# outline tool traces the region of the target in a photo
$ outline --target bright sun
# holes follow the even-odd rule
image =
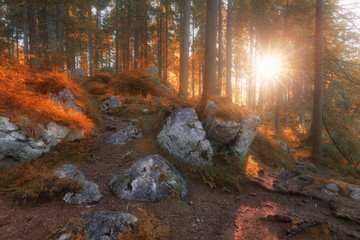
[[[261,77],[266,78],[273,78],[279,75],[281,71],[282,67],[282,62],[280,56],[272,55],[268,55],[263,57],[262,57],[259,62],[258,62],[256,67],[256,71]]]

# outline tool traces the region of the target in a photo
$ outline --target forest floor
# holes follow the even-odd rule
[[[193,178],[190,174],[181,173],[187,182],[188,192],[184,198],[157,202],[147,202],[119,199],[109,190],[109,183],[112,176],[121,173],[130,167],[131,163],[122,161],[121,156],[128,151],[136,148],[136,141],[123,145],[114,145],[106,143],[104,139],[115,131],[129,125],[130,119],[118,116],[103,115],[104,121],[98,130],[97,141],[99,148],[95,154],[95,160],[84,164],[79,167],[85,174],[88,180],[98,183],[104,198],[98,203],[91,205],[69,205],[60,199],[27,207],[4,200],[0,203],[0,239],[18,240],[43,239],[50,233],[53,228],[66,223],[69,219],[92,212],[101,211],[123,211],[135,214],[141,208],[170,225],[170,239],[182,240],[191,239],[204,239],[208,240],[227,239],[340,239],[360,239],[360,204],[355,200],[339,196],[331,196],[331,199],[342,202],[341,214],[336,215],[329,207],[329,197],[324,196],[320,191],[315,192],[319,197],[298,194],[294,191],[272,191],[271,184],[267,187],[266,183],[271,181],[271,174],[266,174],[262,181],[249,181],[242,184],[242,192],[235,194],[226,193],[220,189],[212,189],[199,180]],[[149,152],[140,152],[141,157],[153,154],[160,154],[171,160],[171,158],[159,149],[154,148]],[[320,168],[318,174],[325,178],[327,173]],[[279,217],[268,217],[277,213]]]

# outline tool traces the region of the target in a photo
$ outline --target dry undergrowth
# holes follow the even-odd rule
[[[25,117],[29,119],[34,127],[38,124],[46,124],[52,121],[72,129],[80,128],[85,130],[85,133],[89,133],[94,127],[94,119],[96,122],[99,118],[99,111],[93,105],[85,91],[67,75],[53,71],[41,72],[35,72],[25,66],[18,66],[8,67],[0,66],[0,115],[9,118],[19,125],[23,125],[23,120],[19,116]],[[61,103],[56,103],[49,97],[49,93],[57,93],[66,87],[78,101],[78,105],[83,108],[84,113],[77,112],[68,108]]]
[[[60,198],[67,192],[72,191],[76,191],[82,187],[75,181],[63,179],[58,179],[52,172],[55,168],[69,163],[78,165],[84,162],[93,160],[93,155],[97,148],[95,140],[95,137],[88,137],[79,142],[65,142],[58,145],[54,148],[54,151],[47,153],[42,157],[36,160],[21,162],[17,168],[8,168],[4,170],[0,170],[0,194],[1,198],[9,199],[21,204],[27,204],[39,203],[53,199]]]
[[[138,208],[138,213],[134,215],[138,218],[138,222],[131,231],[125,232],[117,239],[120,240],[159,240],[168,239],[169,231],[170,233],[170,228],[169,224],[165,222],[160,220],[151,214],[149,215],[146,211],[141,208]]]
[[[266,127],[259,127],[257,135],[255,137],[254,141],[250,147],[250,151],[254,156],[258,163],[261,163],[273,168],[279,169],[284,166],[286,169],[293,169],[295,161],[290,153],[286,151],[276,142],[271,134]]]
[[[140,70],[133,70],[129,71],[126,71],[111,79],[108,75],[98,74],[88,80],[87,85],[89,92],[95,95],[101,95],[101,99],[106,98],[110,96],[115,96],[119,95],[126,96],[126,95],[135,96],[139,95],[146,96],[149,94],[153,96],[163,96],[168,94],[161,91],[151,79],[151,75]],[[170,85],[167,82],[162,82],[166,85]]]

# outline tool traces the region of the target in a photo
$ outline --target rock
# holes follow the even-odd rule
[[[171,94],[175,92],[175,91],[171,85],[167,82],[161,81],[161,80],[159,76],[159,71],[156,66],[150,66],[149,69],[146,70],[146,72],[149,76],[149,80],[153,82],[161,92],[162,92],[166,95],[167,94]]]
[[[241,128],[239,133],[236,138],[235,143],[231,148],[232,151],[237,154],[240,158],[245,159],[249,150],[249,148],[253,141],[256,135],[257,131],[257,129],[261,121],[261,119],[257,116],[253,115],[249,115],[249,116],[243,118],[241,122]]]
[[[349,186],[348,185],[350,192],[351,190],[350,197],[356,200],[360,200],[360,189],[359,187]]]
[[[172,112],[165,122],[162,130],[157,137],[157,141],[161,147],[173,156],[181,160],[189,162],[191,165],[201,167],[208,165],[212,165],[212,161],[213,151],[209,141],[206,138],[206,133],[193,108],[188,108],[186,109],[182,109]]]
[[[90,213],[82,217],[79,217],[69,221],[66,225],[54,234],[48,239],[53,240],[65,240],[76,239],[77,236],[81,236],[81,239],[98,240],[116,240],[124,232],[132,230],[132,225],[137,223],[137,218],[129,213],[121,212],[93,212],[95,213]]]
[[[45,127],[39,123],[38,128],[38,133],[37,140],[29,136],[22,130],[18,126],[13,123],[7,118],[0,116],[0,159],[7,157],[9,157],[16,161],[31,160],[41,156],[44,152],[48,152],[50,148],[56,145],[63,139],[67,137],[71,131],[67,128],[59,125],[53,122],[51,122]],[[28,119],[24,118],[24,122],[30,122]]]
[[[327,184],[321,191],[326,194],[329,195],[336,195],[338,194],[340,190],[339,186],[340,182],[331,182]]]
[[[81,77],[86,76],[86,72],[82,69],[80,68],[76,68],[72,70],[71,69],[71,74],[76,77]]]
[[[55,94],[54,93],[50,93],[48,94],[51,99],[55,102],[64,104],[67,108],[71,109],[78,112],[83,112],[83,108],[78,105],[78,102],[73,95],[69,90],[64,88],[63,90]]]
[[[301,184],[310,184],[312,182],[313,178],[312,176],[308,175],[301,175],[303,176],[298,176],[294,178],[295,181]]]
[[[102,195],[99,190],[99,186],[95,183],[87,181],[83,173],[73,165],[68,164],[54,170],[54,173],[60,178],[65,178],[75,180],[83,185],[82,191],[78,193],[74,193],[70,192],[65,194],[63,198],[64,201],[70,204],[76,204],[91,203],[101,201]]]
[[[287,144],[279,140],[275,140],[281,147],[284,151],[289,151]]]
[[[219,119],[215,117],[214,113],[220,109],[215,103],[214,101],[208,101],[204,109],[202,122],[206,131],[206,135],[210,142],[215,152],[218,152],[225,149],[225,150],[230,151],[239,155],[240,159],[246,159],[249,148],[254,139],[257,132],[257,129],[260,123],[261,119],[254,115],[250,115],[243,118],[240,122],[228,121],[224,121]]]
[[[105,113],[109,113],[113,110],[122,105],[122,103],[120,99],[114,96],[111,96],[110,98],[102,102],[101,106],[100,107],[101,112]]]
[[[202,122],[205,130],[207,134],[205,135],[210,142],[212,146],[214,151],[219,151],[222,147],[226,146],[235,140],[241,128],[241,124],[237,122],[231,121],[222,121],[215,117],[213,113],[219,109],[213,101],[209,101],[206,106],[204,110],[204,114],[206,117]]]
[[[296,170],[303,171],[307,171],[316,172],[318,171],[316,167],[313,163],[307,162],[296,162]]]
[[[138,160],[139,157],[140,159],[140,157],[139,153],[134,150],[130,150],[132,151],[129,151],[122,155],[121,159],[126,162],[134,162]]]
[[[150,114],[150,110],[146,108],[143,108],[142,110],[142,114],[146,115]]]
[[[133,200],[146,200],[155,201],[170,198],[176,196],[185,196],[187,192],[186,187],[186,183],[179,173],[173,168],[167,160],[159,155],[151,155],[135,163],[129,170],[124,173],[124,176],[115,176],[111,179],[110,188],[118,197]]]
[[[114,134],[108,137],[106,140],[107,143],[118,144],[124,144],[128,143],[132,140],[136,138],[142,138],[142,133],[140,128],[139,127],[130,125],[131,126],[129,126],[118,131]]]
[[[85,136],[85,131],[82,129],[73,129],[67,134],[66,139],[67,141],[71,142],[76,140],[83,139]]]
[[[139,125],[139,121],[136,117],[135,119],[131,119],[130,121],[130,125],[135,125],[133,126]]]
[[[330,210],[335,211],[338,209],[339,209],[339,207],[340,205],[338,200],[331,199],[329,202],[329,206]]]

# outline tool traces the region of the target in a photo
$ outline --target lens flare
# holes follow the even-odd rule
[[[274,78],[278,76],[281,72],[282,68],[282,61],[280,56],[274,55],[268,55],[263,57],[262,57],[256,66],[256,70],[257,74],[264,78]]]

